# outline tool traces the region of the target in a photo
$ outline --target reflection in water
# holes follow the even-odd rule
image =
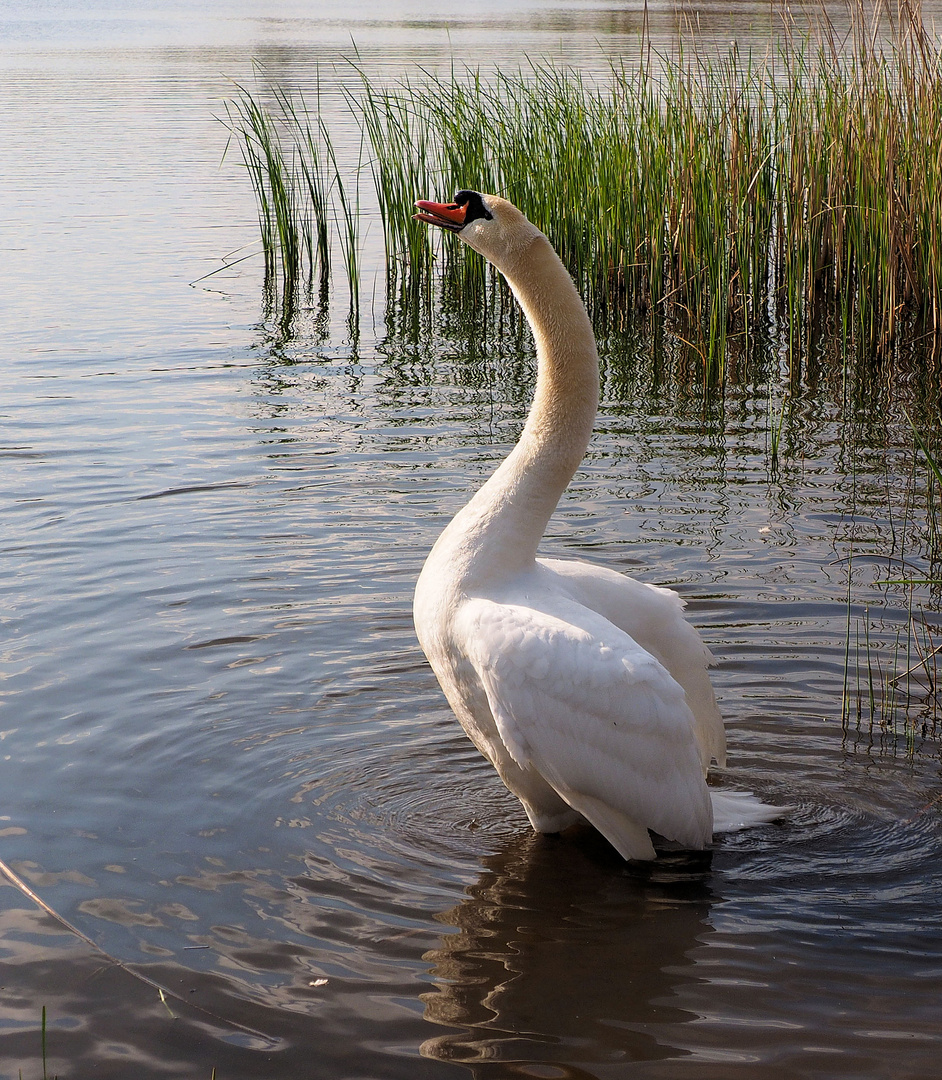
[[[458,933],[444,935],[438,948],[427,954],[438,982],[437,991],[424,995],[426,1020],[464,1031],[430,1038],[420,1047],[424,1056],[468,1064],[474,1077],[492,1075],[491,1066],[499,1062],[501,1075],[591,1077],[593,1064],[657,1060],[675,1056],[679,1051],[658,1036],[660,1026],[681,1024],[694,1018],[673,1001],[678,987],[691,981],[688,952],[713,932],[710,923],[710,853],[666,853],[656,865],[624,864],[598,835],[586,829],[558,838],[526,834],[484,860],[485,871],[462,903],[439,918]]]

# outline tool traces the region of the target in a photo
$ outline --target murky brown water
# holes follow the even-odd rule
[[[256,239],[252,194],[217,120],[234,79],[251,78],[253,58],[293,86],[334,70],[355,38],[364,65],[390,74],[451,56],[487,64],[537,55],[602,67],[606,52],[631,48],[641,12],[611,3],[464,4],[456,15],[417,0],[411,5],[164,5],[8,5],[0,15],[2,387],[0,447],[5,508],[0,543],[0,858],[89,941],[67,930],[8,883],[0,888],[0,1077],[41,1077],[40,1011],[47,1008],[48,1076],[380,1078],[449,1077],[685,1078],[932,1077],[942,1050],[942,842],[938,734],[914,700],[879,723],[841,724],[849,627],[853,699],[869,690],[854,661],[862,634],[883,668],[906,670],[912,618],[939,634],[930,591],[878,585],[892,552],[924,572],[928,542],[909,437],[897,408],[923,377],[906,371],[857,388],[809,370],[784,427],[782,469],[769,468],[769,381],[742,371],[716,394],[632,338],[609,342],[599,434],[546,539],[547,552],[580,556],[679,588],[719,661],[714,680],[730,725],[731,767],[744,785],[797,809],[785,823],[726,838],[706,855],[667,854],[656,866],[625,866],[592,834],[540,839],[452,719],[412,634],[413,580],[437,532],[510,446],[527,401],[531,358],[488,351],[469,364],[459,340],[417,346],[388,336],[376,263],[367,267],[360,341],[352,345],[338,304],[320,341],[310,334],[274,349],[262,320],[260,259],[191,285]],[[707,32],[759,41],[773,18],[764,6],[702,10]],[[654,31],[669,41],[679,16],[653,8]]]

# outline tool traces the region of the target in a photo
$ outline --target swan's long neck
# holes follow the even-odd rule
[[[593,330],[584,306],[570,276],[545,237],[539,233],[526,245],[500,261],[498,268],[504,273],[533,330],[539,365],[535,395],[523,432],[514,450],[445,531],[439,543],[446,548],[453,567],[466,584],[490,581],[519,573],[533,564],[540,540],[559,499],[582,460],[591,435],[597,411],[599,390],[599,362]]]

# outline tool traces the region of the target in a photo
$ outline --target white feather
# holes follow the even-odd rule
[[[468,599],[456,619],[455,643],[465,651],[480,679],[501,740],[519,768],[536,770],[568,804],[588,818],[620,851],[627,845],[630,857],[638,857],[634,842],[623,839],[625,821],[648,828],[691,847],[702,847],[711,840],[712,818],[709,795],[702,779],[694,719],[681,688],[656,659],[600,615],[545,591],[533,598],[538,606]]]

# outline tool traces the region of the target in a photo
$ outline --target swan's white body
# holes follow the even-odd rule
[[[461,192],[453,205],[419,203],[421,219],[450,228],[502,271],[532,326],[538,354],[537,388],[527,422],[514,450],[443,532],[424,565],[415,593],[414,615],[418,638],[460,723],[523,806],[536,831],[557,832],[585,817],[628,859],[655,857],[648,829],[694,849],[707,846],[714,831],[770,820],[782,812],[743,793],[711,793],[704,780],[711,760],[725,764],[725,732],[706,670],[712,657],[682,613],[683,602],[676,594],[582,562],[536,558],[537,546],[560,497],[582,459],[593,428],[598,402],[598,359],[592,326],[572,281],[545,236],[511,204],[495,196]]]

